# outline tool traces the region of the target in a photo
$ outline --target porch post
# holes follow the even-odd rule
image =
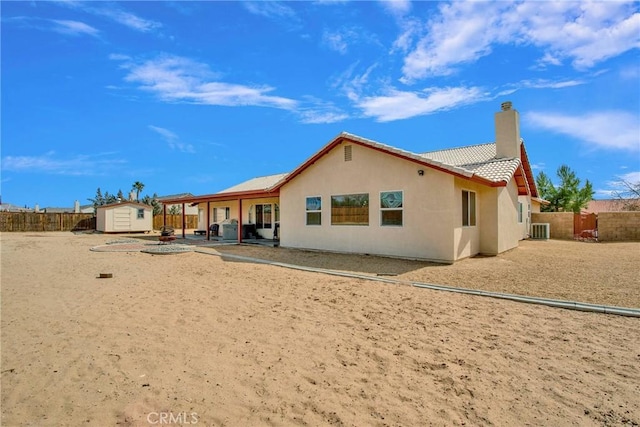
[[[238,244],[242,243],[242,200],[240,197],[238,200],[239,213],[238,226]]]
[[[206,222],[206,239],[209,240],[210,240],[210,203],[211,202],[207,201],[207,205]]]
[[[185,204],[183,201],[182,206],[182,238],[184,239],[186,238],[185,233],[186,223]]]
[[[163,228],[166,228],[167,213],[167,209],[166,204],[163,204]]]

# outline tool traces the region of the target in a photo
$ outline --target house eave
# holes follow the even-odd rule
[[[182,204],[182,203],[189,204],[208,202],[216,202],[243,199],[252,199],[274,197],[279,197],[279,190],[253,190],[251,191],[230,192],[222,193],[216,193],[212,194],[174,199],[163,200],[161,204],[165,205]]]

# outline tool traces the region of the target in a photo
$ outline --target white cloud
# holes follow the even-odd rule
[[[604,197],[632,197],[628,184],[632,186],[640,184],[640,171],[633,172],[630,172],[626,174],[616,176],[616,180],[607,181],[606,184],[607,188],[596,190],[596,193]]]
[[[411,11],[411,0],[379,0],[383,7],[389,11],[396,16],[401,16],[405,15]]]
[[[159,23],[154,21],[141,18],[131,13],[115,8],[102,7],[100,8],[95,7],[90,9],[94,14],[106,17],[114,21],[131,29],[142,32],[149,32],[157,29],[163,26]]]
[[[633,151],[640,151],[640,119],[637,115],[622,111],[601,111],[584,114],[580,116],[570,116],[562,113],[542,112],[528,112],[523,116],[530,126],[542,128],[557,133],[566,135],[585,142],[594,148],[611,149]]]
[[[430,20],[427,24],[428,31],[427,36],[418,41],[416,48],[405,58],[403,81],[408,82],[416,79],[434,75],[444,75],[453,74],[455,65],[474,61],[491,52],[491,44],[504,37],[500,35],[508,31],[500,19],[504,4],[499,2],[456,2],[441,5],[439,9],[440,14]]]
[[[149,32],[161,28],[162,24],[154,21],[145,19],[122,9],[115,3],[110,3],[93,1],[89,2],[69,1],[60,1],[55,3],[69,8],[78,9],[96,16],[101,16],[139,32]]]
[[[57,157],[55,152],[49,152],[39,156],[7,156],[2,159],[2,169],[6,171],[29,173],[41,173],[58,175],[77,176],[93,176],[110,174],[121,169],[126,164],[126,160],[111,158],[110,154],[104,155],[77,155],[67,158],[61,158]]]
[[[52,20],[52,22],[56,24],[52,29],[57,32],[64,34],[75,35],[87,35],[97,37],[99,33],[97,29],[88,25],[78,21],[64,20]]]
[[[640,183],[640,171],[634,171],[636,172],[631,172],[618,176],[620,179],[630,183]]]
[[[297,114],[300,116],[302,123],[311,124],[322,124],[339,122],[349,118],[349,115],[331,103],[322,101],[308,96],[305,100],[305,105],[309,105],[309,107],[301,107],[297,110]]]
[[[276,1],[244,1],[241,3],[245,9],[251,13],[271,18],[275,17],[284,18],[294,18],[296,15],[295,11],[285,3]]]
[[[344,32],[332,32],[325,30],[322,36],[322,44],[327,47],[331,50],[335,51],[343,55],[347,53],[348,49],[348,45],[347,41],[352,39],[354,34],[348,31]]]
[[[4,22],[16,24],[25,28],[36,29],[42,31],[53,31],[61,34],[75,36],[88,35],[94,37],[98,37],[100,33],[98,29],[79,21],[71,20],[54,20],[23,16],[7,18]]]
[[[439,111],[443,111],[474,103],[487,98],[486,94],[476,87],[467,88],[462,87],[429,89],[422,92],[409,92],[390,89],[385,95],[366,97],[356,103],[366,116],[375,117],[377,121],[384,122],[409,118],[414,116],[427,115]]]
[[[533,45],[543,49],[542,57],[537,59],[539,64],[558,65],[568,59],[576,69],[587,69],[598,63],[640,46],[640,16],[632,2],[530,2],[517,3],[497,2],[456,2],[439,5],[439,14],[427,22],[428,34],[421,39],[405,59],[403,71],[406,82],[430,76],[453,74],[458,65],[475,61],[491,52],[493,46],[498,44]]]
[[[173,132],[165,128],[160,127],[152,125],[148,125],[149,129],[161,135],[168,145],[172,150],[177,150],[181,152],[190,153],[195,153],[194,147],[190,144],[185,143],[181,142],[179,136]]]
[[[268,0],[270,1],[246,1],[238,2],[250,13],[267,18],[290,30],[297,30],[301,28],[301,21],[296,12],[289,4],[293,4],[295,2],[282,2]]]
[[[218,81],[221,77],[210,70],[207,65],[182,57],[166,55],[157,58],[141,62],[131,61],[124,62],[122,67],[129,71],[124,80],[138,84],[141,89],[154,93],[164,100],[170,102],[189,102],[198,104],[230,106],[261,106],[292,110],[297,106],[297,102],[291,99],[270,95],[275,89],[267,85],[257,86],[251,86]]]

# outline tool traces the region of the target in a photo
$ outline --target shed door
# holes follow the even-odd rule
[[[115,208],[113,214],[113,218],[114,222],[113,223],[114,231],[131,231],[131,218],[130,213],[128,208]]]

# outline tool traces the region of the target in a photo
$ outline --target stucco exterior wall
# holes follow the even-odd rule
[[[522,233],[523,228],[518,222],[518,190],[515,181],[513,180],[505,187],[497,187],[498,197],[498,222],[499,226],[498,241],[498,253],[512,249],[518,246],[518,242],[523,238]]]
[[[280,189],[281,232],[280,245],[285,247],[315,249],[342,252],[364,253],[451,262],[455,261],[453,231],[460,202],[454,191],[453,176],[445,173],[354,144],[342,143],[304,170],[301,174]],[[369,225],[331,225],[331,196],[369,193]],[[403,191],[403,226],[381,226],[380,191]],[[321,211],[322,225],[306,225],[306,197],[320,196],[322,201]],[[352,161],[345,161],[344,145],[352,145]],[[423,175],[418,174],[423,169]]]
[[[541,211],[541,204],[539,201],[531,199],[531,213],[540,213]],[[533,220],[532,223],[534,222]]]
[[[492,196],[486,187],[480,185],[460,178],[455,178],[453,192],[454,204],[452,213],[454,218],[453,224],[454,242],[454,251],[456,260],[473,256],[481,252],[482,242],[485,237],[493,232],[490,231],[495,228],[495,221],[492,220],[495,216],[493,208],[495,204],[487,201],[492,199]],[[462,211],[462,191],[466,191],[476,192],[476,226],[463,226]]]

